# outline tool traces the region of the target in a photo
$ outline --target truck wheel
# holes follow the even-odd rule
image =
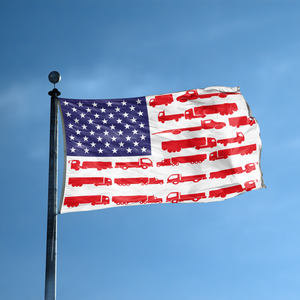
[[[123,170],[127,170],[129,168],[125,166],[122,167]]]
[[[172,203],[177,203],[178,201],[179,200],[176,199],[172,200]]]
[[[147,169],[148,167],[149,166],[144,166],[146,165],[142,166],[142,169]]]
[[[176,185],[180,182],[177,181],[173,181],[173,184]]]

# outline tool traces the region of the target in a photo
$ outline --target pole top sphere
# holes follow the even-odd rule
[[[61,76],[59,72],[55,71],[53,71],[49,73],[48,77],[49,81],[55,85],[57,83],[61,80]]]

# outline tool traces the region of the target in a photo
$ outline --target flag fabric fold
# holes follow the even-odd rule
[[[157,203],[167,203],[212,202],[230,198],[245,192],[265,187],[260,166],[261,143],[259,127],[257,121],[252,115],[248,105],[238,88],[217,86],[152,96],[116,99],[85,100],[58,98],[63,123],[65,158],[64,178],[59,213],[75,212],[130,205],[143,205]]]

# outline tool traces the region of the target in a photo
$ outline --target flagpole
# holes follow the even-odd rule
[[[57,166],[58,144],[58,97],[61,93],[55,88],[55,84],[60,81],[60,74],[53,70],[48,77],[49,81],[54,84],[54,89],[48,93],[51,97],[50,129],[49,163],[48,195],[48,205],[47,228],[47,236],[46,259],[45,289],[45,300],[56,300],[56,263],[57,241],[57,178],[58,170]]]

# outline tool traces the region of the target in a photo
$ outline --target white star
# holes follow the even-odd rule
[[[82,127],[85,131],[87,128],[87,126],[86,125],[82,125]]]
[[[73,147],[70,149],[72,153],[75,153],[75,148]]]
[[[84,151],[85,153],[89,153],[89,149],[87,148],[85,148]]]
[[[135,147],[137,147],[139,143],[140,142],[135,141],[134,144]]]
[[[68,124],[69,129],[70,128],[73,128],[73,124],[69,123],[71,124]]]
[[[110,126],[111,130],[114,130],[116,128],[114,127],[116,126],[112,125]]]
[[[72,108],[73,112],[76,112],[78,110],[76,108]]]
[[[95,147],[96,144],[93,142],[91,144],[92,147]]]
[[[115,112],[120,112],[120,108],[118,107],[114,109],[117,111]]]
[[[104,132],[105,135],[108,135],[109,133],[106,129]]]
[[[123,135],[123,131],[119,130],[118,133],[119,135]]]
[[[103,124],[107,124],[107,120],[105,119],[102,120]]]
[[[127,104],[128,103],[124,100],[123,99],[122,104],[123,106]]]
[[[139,99],[135,102],[137,102],[137,104],[141,104],[143,102]]]
[[[83,141],[88,141],[88,137],[85,136],[83,139],[85,140]]]
[[[90,133],[90,135],[94,135],[95,133],[95,132],[91,130]]]
[[[119,124],[123,121],[119,118],[117,120],[118,125]]]
[[[131,139],[130,135],[129,137],[128,135],[126,138],[127,141],[130,141]]]
[[[110,102],[107,102],[108,107],[111,107],[112,105],[113,104],[109,101]]]
[[[114,114],[110,113],[108,116],[110,117],[108,118],[113,118]]]
[[[101,126],[100,125],[96,125],[96,129],[99,130],[101,129]]]
[[[101,108],[101,112],[105,113],[106,109],[105,108]]]
[[[99,118],[99,115],[97,114],[93,115],[96,117],[94,118]]]
[[[79,141],[77,144],[78,147],[81,147],[82,145],[81,141],[80,143]]]
[[[125,126],[125,129],[129,129],[130,125],[128,124],[123,125]]]
[[[81,118],[84,118],[86,116],[84,115],[86,114],[82,113],[80,114]]]
[[[78,104],[79,107],[82,107],[82,103],[80,101]]]
[[[97,139],[98,141],[102,141],[102,137],[101,139],[100,135]]]
[[[132,105],[130,108],[131,111],[134,111],[135,109],[134,105],[133,107]]]
[[[66,113],[67,117],[71,117],[71,113],[69,112]]]
[[[141,111],[139,111],[138,114],[139,116],[143,116],[143,112]]]
[[[92,118],[91,120],[90,118],[88,121],[89,124],[92,124],[93,122]]]
[[[113,153],[117,153],[117,149],[114,148],[112,151]]]
[[[134,124],[136,122],[136,118],[132,118],[131,120]]]
[[[133,134],[137,134],[139,132],[135,129],[131,132],[133,132]]]
[[[132,149],[130,148],[125,149],[127,150],[127,153],[131,153]]]
[[[80,130],[76,130],[76,134],[79,135],[80,135],[81,131]]]
[[[106,142],[105,145],[105,147],[109,147],[110,145],[110,143]]]
[[[147,149],[143,147],[141,150],[143,151],[141,152],[146,152]]]
[[[72,134],[70,137],[70,140],[74,140],[75,138]]]
[[[139,124],[140,128],[144,128],[145,124],[141,123]]]
[[[92,109],[88,108],[86,109],[87,113],[90,113],[92,111],[90,110]]]
[[[66,107],[69,103],[66,101],[63,102]]]
[[[79,123],[79,121],[76,117],[76,119],[74,119],[75,123]]]
[[[124,143],[122,142],[120,142],[119,145],[120,147],[124,147]]]
[[[99,150],[98,148],[98,152],[102,154],[103,152],[104,151],[100,148]]]
[[[111,139],[112,141],[116,141],[117,138],[116,137],[112,137]]]
[[[92,107],[97,107],[97,103],[94,102],[92,105],[94,106]]]
[[[128,113],[124,113],[123,115],[124,117],[128,117]]]
[[[141,137],[140,135],[141,140],[145,140],[146,136],[142,135]]]

